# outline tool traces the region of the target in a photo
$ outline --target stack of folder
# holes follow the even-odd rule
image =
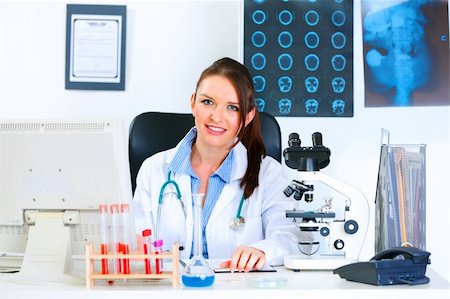
[[[383,144],[381,148],[380,162],[376,198],[376,224],[375,251],[378,252],[388,248],[399,246],[412,246],[425,250],[426,242],[425,228],[426,218],[426,209],[425,160],[425,150],[426,146],[424,144],[414,145],[389,145]]]

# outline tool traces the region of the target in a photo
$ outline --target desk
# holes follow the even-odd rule
[[[450,284],[437,273],[431,269],[427,268],[427,275],[431,280],[429,284],[413,286],[404,285],[384,286],[380,287],[347,281],[329,271],[308,271],[294,272],[283,267],[277,267],[277,273],[224,273],[216,274],[216,280],[213,286],[209,288],[194,289],[181,286],[173,289],[170,281],[166,280],[144,284],[143,282],[134,282],[122,285],[116,284],[110,286],[103,284],[97,284],[91,289],[86,289],[84,285],[44,284],[38,284],[26,285],[8,282],[11,278],[11,274],[1,274],[0,279],[0,299],[38,298],[91,299],[101,298],[116,299],[128,299],[183,298],[207,299],[235,298],[258,299],[268,298],[272,299],[285,298],[305,299],[322,298],[334,299],[367,298],[385,299],[418,298],[450,298]],[[269,275],[275,275],[287,278],[287,286],[280,289],[259,289],[247,287],[247,278],[263,277]]]

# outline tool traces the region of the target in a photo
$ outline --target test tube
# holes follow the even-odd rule
[[[155,270],[156,274],[161,274],[163,269],[163,264],[162,259],[157,259],[159,258],[155,259]],[[154,242],[154,246],[155,254],[162,254],[162,252],[163,240],[157,240]]]
[[[151,229],[145,229],[147,230],[143,230],[142,234],[143,240],[143,244],[144,254],[151,254],[152,250],[151,249]],[[151,274],[151,266],[150,259],[145,259],[145,273],[147,274]]]
[[[111,214],[111,247],[113,251],[114,254],[119,254],[121,253],[121,249],[119,237],[119,204],[114,204],[110,206]],[[113,270],[115,274],[121,273],[121,263],[119,258],[115,260],[114,261],[113,266]]]
[[[124,254],[129,254],[129,244],[130,236],[129,215],[129,205],[127,204],[121,204],[122,228],[121,226],[122,235],[121,252]],[[123,260],[122,258],[123,264],[122,273],[125,274],[130,274],[130,259],[126,258],[124,258]]]
[[[100,223],[101,236],[100,253],[105,255],[108,254],[108,218],[107,220],[108,214],[108,206],[104,204],[101,204],[100,206],[99,204]],[[108,263],[108,259],[102,259],[101,262],[101,268],[102,274],[108,274],[109,272]]]

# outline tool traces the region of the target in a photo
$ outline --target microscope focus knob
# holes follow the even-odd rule
[[[353,234],[357,232],[359,227],[357,222],[354,220],[347,220],[344,225],[344,229],[347,234]]]
[[[327,227],[322,227],[320,230],[320,234],[324,237],[328,236],[330,233],[330,229]]]
[[[335,249],[340,250],[342,250],[344,247],[344,241],[340,239],[336,239],[338,240],[335,240],[334,245]]]

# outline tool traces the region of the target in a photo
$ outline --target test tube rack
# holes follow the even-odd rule
[[[179,269],[178,265],[179,257],[179,252],[178,245],[175,243],[172,248],[172,251],[160,254],[145,254],[141,253],[131,254],[94,254],[93,244],[90,242],[86,244],[86,288],[93,288],[95,280],[108,280],[106,281],[122,280],[126,281],[128,280],[139,279],[143,280],[148,279],[172,279],[172,283],[173,287],[178,287],[179,283]],[[130,274],[104,274],[95,271],[94,266],[95,261],[100,261],[106,259],[128,259],[132,260],[159,259],[172,259],[172,271],[164,271],[160,274],[152,273],[153,274],[137,273],[132,271]]]

